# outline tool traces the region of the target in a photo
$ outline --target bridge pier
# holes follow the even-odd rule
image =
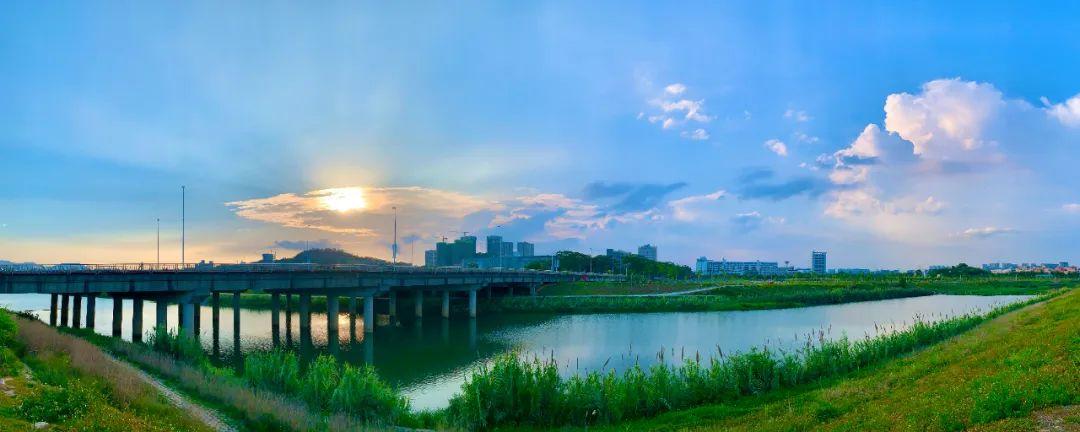
[[[58,294],[52,293],[50,296],[50,307],[49,324],[54,327],[57,325],[58,299]]]
[[[155,307],[156,311],[155,318],[155,331],[166,332],[168,326],[167,322],[168,306],[168,301],[162,298],[155,301]]]
[[[201,308],[202,300],[194,302],[193,313],[193,334],[197,339],[201,333]]]
[[[96,326],[96,295],[91,294],[86,297],[86,327],[92,331],[94,331]]]
[[[538,288],[537,284],[529,284],[530,296],[536,296],[537,294],[537,288]]]
[[[389,315],[391,323],[396,322],[397,310],[397,291],[392,290],[388,293],[389,299]]]
[[[373,333],[375,326],[375,315],[374,306],[375,300],[374,293],[365,294],[364,303],[364,333]]]
[[[311,300],[311,294],[300,294],[299,305],[300,327],[300,341],[302,350],[311,345],[311,310],[310,306]]]
[[[354,294],[349,297],[348,309],[347,311],[349,318],[349,323],[350,341],[356,341],[356,325],[357,303],[357,298]]]
[[[117,295],[113,295],[112,298],[113,303],[112,320],[113,318],[111,336],[115,338],[120,338],[122,335],[122,321],[123,299]]]
[[[70,297],[68,294],[63,294],[61,302],[60,319],[60,327],[68,327],[68,312]]]
[[[131,333],[131,341],[137,343],[142,341],[143,325],[143,300],[140,298],[133,298],[132,302],[133,306],[131,325],[132,326]]]
[[[234,353],[239,354],[241,322],[241,292],[234,292],[232,295],[233,332],[234,336]]]
[[[72,327],[75,329],[80,329],[82,326],[82,295],[73,295],[73,312]]]
[[[338,350],[339,338],[339,312],[340,306],[339,297],[336,295],[327,295],[327,329],[328,347],[331,352],[335,354]]]
[[[211,326],[212,334],[212,338],[217,345],[219,343],[220,335],[220,292],[211,292],[211,315],[212,321]]]
[[[294,309],[293,304],[293,297],[291,293],[286,293],[285,300],[285,346],[291,346],[292,342],[292,313]]]
[[[194,337],[195,333],[194,332],[194,319],[195,315],[194,311],[195,307],[194,301],[190,299],[186,299],[179,302],[180,316],[181,316],[180,327],[182,332],[189,337]]]
[[[473,318],[473,319],[477,317],[477,289],[470,289],[468,292],[468,310],[469,318]]]
[[[417,319],[423,318],[423,302],[424,290],[420,289],[415,291],[414,298],[414,314]]]
[[[274,291],[271,295],[271,310],[272,344],[276,349],[280,344],[280,339],[279,335],[280,329],[280,294]]]
[[[493,289],[491,286],[487,286],[485,289],[486,296],[487,300],[491,300],[492,298],[492,293]]]
[[[447,319],[450,317],[450,290],[442,290],[442,299],[441,314],[442,318]]]

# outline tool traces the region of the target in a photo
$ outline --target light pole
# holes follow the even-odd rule
[[[181,229],[182,233],[181,240],[181,261],[182,267],[186,264],[185,253],[186,229],[186,186],[182,185],[181,187],[182,195],[181,218]]]
[[[160,218],[156,218],[157,229],[156,240],[156,264],[160,269]]]

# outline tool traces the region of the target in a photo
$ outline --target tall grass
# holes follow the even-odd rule
[[[528,425],[543,427],[607,424],[697,405],[728,401],[741,397],[801,385],[852,371],[918,349],[961,333],[987,320],[1045,298],[1038,298],[997,308],[985,314],[968,314],[935,322],[918,319],[906,329],[865,339],[853,341],[845,337],[834,340],[821,337],[795,352],[760,349],[725,357],[720,355],[705,362],[690,360],[681,365],[657,364],[647,370],[636,365],[620,373],[616,371],[596,371],[561,379],[556,362],[535,358],[528,360],[513,354],[504,355],[474,373],[463,385],[461,393],[451,399],[447,413],[452,422],[467,429],[486,430],[501,426]]]
[[[316,358],[308,367],[305,373],[301,374],[296,355],[291,352],[276,350],[271,352],[249,354],[245,360],[244,379],[253,386],[299,399],[320,412],[344,415],[366,423],[391,424],[404,420],[409,416],[409,401],[398,394],[396,390],[380,379],[372,366],[366,365],[358,367],[347,364],[340,364],[331,356],[323,355]]]

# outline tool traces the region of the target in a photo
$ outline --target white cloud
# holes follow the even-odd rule
[[[1068,203],[1063,205],[1062,206],[1062,210],[1069,213],[1075,213],[1080,214],[1080,203]]]
[[[766,148],[780,156],[785,157],[788,155],[788,152],[786,144],[779,140],[775,139],[769,139],[762,145]]]
[[[676,96],[681,94],[686,91],[686,86],[680,83],[673,83],[665,87],[665,93],[669,95]]]
[[[812,119],[805,111],[792,109],[788,108],[784,113],[782,117],[793,120],[797,122],[806,122]]]
[[[819,141],[819,138],[815,136],[811,136],[801,132],[796,132],[794,135],[797,141],[805,143],[815,143]]]
[[[310,229],[333,233],[369,237],[377,235],[386,225],[385,219],[393,213],[393,207],[397,207],[400,217],[414,221],[414,228],[421,231],[440,232],[448,221],[459,220],[470,214],[482,211],[494,211],[504,209],[500,203],[456,192],[420,187],[395,187],[383,188],[361,187],[345,187],[310,191],[302,194],[286,193],[264,198],[257,198],[225,203],[236,215],[246,219],[279,225],[284,227]],[[350,206],[344,211],[336,203],[335,197],[342,196],[362,201],[362,205]]]
[[[637,119],[647,118],[649,123],[660,124],[662,129],[669,130],[679,130],[682,137],[687,139],[698,140],[708,139],[708,132],[701,128],[691,129],[682,129],[693,123],[707,123],[712,121],[713,117],[705,113],[705,103],[703,99],[696,100],[680,97],[687,92],[687,87],[680,83],[674,83],[665,87],[660,97],[648,102],[653,107],[654,113],[647,115],[643,112],[638,114]]]
[[[704,206],[722,199],[728,194],[725,190],[718,190],[709,194],[690,196],[670,201],[667,205],[671,208],[673,218],[680,221],[687,222],[698,220],[704,210]]]
[[[679,134],[684,138],[695,140],[706,140],[710,138],[710,135],[703,129],[699,128],[692,131],[684,131]]]
[[[979,239],[992,237],[1007,234],[1014,233],[1016,230],[1009,228],[1004,228],[989,226],[978,228],[969,228],[954,234],[953,237],[967,239]]]
[[[1055,104],[1051,105],[1047,99],[1043,98],[1043,103],[1048,105],[1045,109],[1050,116],[1056,119],[1066,126],[1075,127],[1080,127],[1080,93],[1060,104]]]
[[[986,159],[975,150],[995,146],[996,142],[986,135],[991,122],[1006,105],[1003,95],[993,85],[953,79],[940,79],[925,83],[918,94],[901,93],[889,95],[885,103],[885,129],[914,144],[914,153],[925,158],[941,160],[951,160]]]

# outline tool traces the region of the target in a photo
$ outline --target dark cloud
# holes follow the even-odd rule
[[[673,192],[686,186],[684,182],[665,184],[644,183],[640,184],[626,183],[615,183],[595,182],[587,185],[583,192],[583,197],[588,200],[609,202],[606,208],[609,212],[617,213],[634,212],[647,210],[659,206],[663,201],[664,197]]]
[[[815,197],[828,190],[832,186],[829,182],[823,179],[810,176],[798,176],[783,180],[776,180],[775,172],[768,168],[754,168],[746,172],[739,177],[737,191],[739,197],[745,199],[765,199],[778,201],[801,195]]]
[[[335,249],[340,249],[342,245],[327,239],[321,239],[317,240],[279,240],[274,242],[273,247],[286,249],[297,250],[320,249],[332,248]]]
[[[608,198],[622,195],[627,193],[634,189],[635,185],[628,183],[617,183],[593,182],[586,185],[583,191],[583,198],[590,200]]]

